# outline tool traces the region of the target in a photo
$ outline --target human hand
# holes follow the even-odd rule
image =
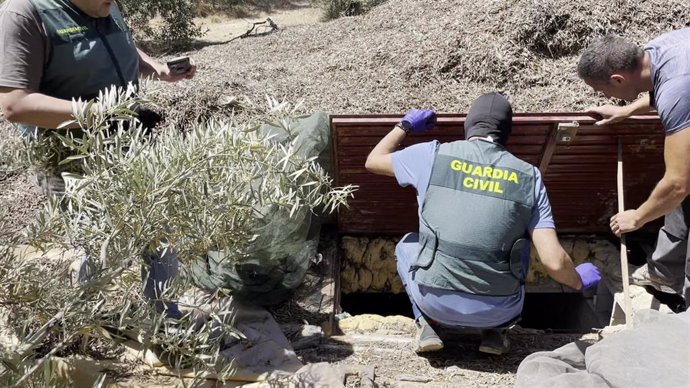
[[[190,57],[190,66],[188,70],[184,73],[177,74],[171,71],[167,64],[162,64],[157,72],[158,79],[168,82],[176,82],[185,79],[192,79],[195,75],[197,67],[193,60]]]
[[[601,276],[598,268],[594,264],[590,263],[583,263],[574,268],[580,277],[582,284],[581,291],[597,285],[601,281]]]
[[[645,224],[641,222],[638,211],[634,209],[622,212],[615,215],[610,219],[610,226],[612,231],[616,236],[620,237],[622,234],[634,231],[640,228]]]
[[[596,115],[602,118],[595,123],[598,127],[599,126],[616,123],[630,116],[627,106],[605,105],[604,106],[592,107],[588,108],[585,112],[591,115]]]
[[[436,123],[436,114],[431,110],[426,110],[412,109],[408,111],[401,121],[403,124],[403,128],[408,129],[412,132],[421,133],[426,131],[435,127]]]

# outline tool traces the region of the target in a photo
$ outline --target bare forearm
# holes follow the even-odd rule
[[[663,177],[656,186],[648,199],[637,209],[638,225],[640,226],[663,215],[667,214],[681,203],[690,192],[690,155],[687,153],[690,148],[690,128],[686,128],[666,137],[664,147],[664,159],[666,167],[665,172]]]
[[[544,266],[549,276],[558,282],[577,290],[582,289],[582,282],[580,276],[575,270],[572,260],[562,247],[559,241],[555,230],[551,228],[544,228],[542,229],[533,229],[530,233],[541,262]]]
[[[396,126],[383,138],[379,142],[371,152],[370,155],[374,155],[387,154],[393,153],[406,137],[406,133],[400,127]]]
[[[381,175],[394,176],[394,173],[391,160],[392,156],[391,156],[406,137],[406,132],[396,125],[385,137],[381,139],[368,156],[365,167],[370,172]]]
[[[553,279],[558,282],[571,288],[578,290],[582,289],[582,283],[580,277],[576,271],[572,259],[563,251],[559,258],[549,258],[552,260],[541,260],[544,266],[548,275]]]
[[[627,106],[628,110],[628,116],[643,114],[651,112],[654,109],[650,105],[650,98],[648,94],[645,95]]]
[[[648,199],[637,209],[639,220],[639,225],[643,225],[649,222],[667,214],[680,205],[687,195],[687,191],[684,183],[676,181],[665,175],[658,183]]]
[[[37,126],[43,128],[56,128],[65,122],[73,119],[72,108],[72,102],[67,100],[58,99],[38,93],[22,93],[21,96],[17,96],[3,95],[3,110],[6,117],[11,122]]]
[[[161,65],[157,61],[141,50],[137,48],[139,56],[139,67],[140,77],[145,78],[151,76],[158,79],[161,72]]]

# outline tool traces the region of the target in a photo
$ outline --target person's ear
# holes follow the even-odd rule
[[[612,74],[610,77],[610,83],[613,85],[617,86],[622,84],[625,83],[626,79],[623,75],[619,74]]]

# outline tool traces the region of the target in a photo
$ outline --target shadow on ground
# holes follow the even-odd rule
[[[442,352],[420,355],[429,361],[429,365],[434,368],[443,369],[452,366],[480,372],[503,373],[515,373],[521,361],[530,354],[541,351],[551,351],[581,338],[582,334],[510,334],[511,348],[509,353],[502,356],[494,356],[479,352],[480,334],[463,334],[444,339],[445,348]]]
[[[191,50],[199,50],[205,47],[212,46],[224,45],[232,42],[236,40],[257,38],[265,36],[276,33],[279,33],[283,30],[279,29],[274,30],[263,28],[263,27],[257,31],[259,32],[250,31],[252,33],[246,32],[246,36],[239,35],[222,41],[211,41],[202,39],[196,40],[191,44]]]

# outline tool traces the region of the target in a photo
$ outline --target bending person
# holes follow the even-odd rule
[[[525,295],[524,280],[529,262],[529,244],[525,237],[530,236],[549,275],[558,282],[578,290],[594,286],[600,279],[599,271],[593,264],[583,263],[576,268],[557,238],[548,198],[538,170],[533,166],[517,158],[504,148],[511,132],[512,109],[508,101],[500,94],[490,92],[474,100],[465,122],[466,140],[441,144],[437,141],[417,144],[396,152],[397,147],[410,132],[423,132],[435,126],[435,113],[427,110],[413,110],[381,140],[368,156],[365,168],[376,174],[394,176],[401,186],[411,186],[416,189],[419,208],[419,234],[409,233],[401,240],[396,249],[398,271],[412,304],[417,326],[417,353],[443,349],[443,343],[433,328],[433,324],[451,327],[483,328],[480,352],[500,355],[510,350],[506,328],[520,317]]]
[[[683,295],[687,306],[690,300],[690,255],[688,249],[690,210],[690,152],[690,57],[690,28],[665,33],[642,47],[620,37],[608,36],[596,41],[584,51],[578,64],[578,75],[587,85],[609,97],[615,97],[630,101],[635,100],[642,92],[650,92],[627,106],[608,105],[592,108],[588,111],[602,117],[598,125],[614,123],[635,114],[645,113],[655,109],[660,116],[666,135],[664,145],[665,173],[647,200],[638,207],[614,215],[609,223],[616,236],[637,230],[647,223],[660,217],[665,216],[664,226],[659,231],[655,252],[648,259],[648,264],[640,268],[631,275],[631,283],[643,286],[650,285],[660,291]]]

